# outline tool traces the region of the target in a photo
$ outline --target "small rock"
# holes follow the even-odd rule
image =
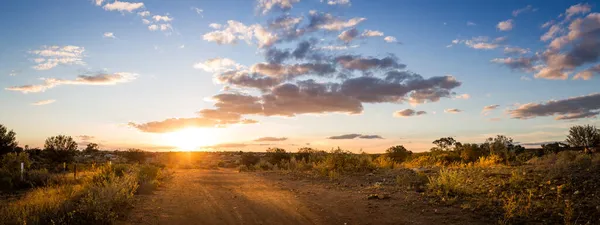
[[[378,199],[379,198],[377,194],[370,194],[372,195],[368,195],[367,198],[369,200]]]

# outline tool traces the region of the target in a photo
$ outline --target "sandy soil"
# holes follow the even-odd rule
[[[444,207],[435,207],[427,203],[418,193],[412,192],[388,190],[384,188],[371,188],[371,181],[356,181],[340,183],[276,173],[240,173],[234,170],[225,169],[215,170],[190,170],[176,170],[172,179],[152,194],[139,196],[133,210],[122,224],[297,224],[457,224],[485,224],[487,223],[456,208]],[[387,193],[391,198],[383,200],[369,200],[365,197],[374,191]]]

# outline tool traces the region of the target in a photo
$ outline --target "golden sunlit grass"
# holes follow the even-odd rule
[[[198,150],[202,146],[214,145],[218,141],[214,132],[211,132],[211,129],[193,128],[187,128],[178,131],[162,134],[165,144],[176,147],[180,150],[189,151]]]

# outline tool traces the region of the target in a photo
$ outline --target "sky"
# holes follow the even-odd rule
[[[401,145],[414,152],[427,151],[435,139],[450,136],[464,143],[482,143],[488,136],[505,135],[528,147],[537,147],[540,143],[564,140],[570,126],[583,124],[600,125],[600,15],[597,1],[447,1],[443,0],[409,1],[385,0],[239,0],[203,1],[29,0],[1,2],[0,24],[6,32],[0,33],[0,123],[15,131],[21,146],[42,147],[47,137],[63,134],[74,137],[82,147],[91,142],[100,144],[103,149],[139,148],[151,151],[210,150],[262,151],[272,146],[294,151],[305,146],[326,150],[339,147],[355,152],[382,152],[390,146]]]

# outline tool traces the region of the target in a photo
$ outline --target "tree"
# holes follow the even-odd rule
[[[404,162],[411,154],[412,156],[412,152],[407,150],[404,146],[400,145],[399,145],[388,148],[386,151],[386,156],[397,162]]]
[[[55,162],[69,162],[73,161],[73,157],[77,149],[77,144],[72,137],[63,135],[59,135],[46,139],[44,147],[45,151],[48,155],[49,159]]]
[[[456,141],[454,138],[450,137],[444,137],[431,142],[437,146],[435,147],[434,147],[430,150],[433,151],[451,151],[456,149],[461,146],[461,143]]]
[[[574,126],[570,128],[566,141],[570,146],[580,149],[583,149],[586,153],[592,152],[594,147],[600,146],[600,132],[595,126],[587,125],[582,126]]]
[[[486,153],[500,156],[508,165],[508,162],[516,157],[516,155],[520,154],[524,152],[525,148],[519,145],[515,145],[512,138],[502,135],[498,135],[493,138],[491,137],[487,139],[485,143],[480,146]]]
[[[15,132],[11,130],[9,131],[4,125],[0,124],[0,156],[14,151],[18,145],[18,142],[16,142],[16,134]]]
[[[124,154],[124,156],[127,160],[129,162],[143,163],[145,161],[146,157],[146,152],[140,149],[130,148],[132,149],[128,149]]]
[[[84,151],[87,153],[91,153],[98,152],[99,150],[99,145],[95,143],[89,143],[86,147]]]

